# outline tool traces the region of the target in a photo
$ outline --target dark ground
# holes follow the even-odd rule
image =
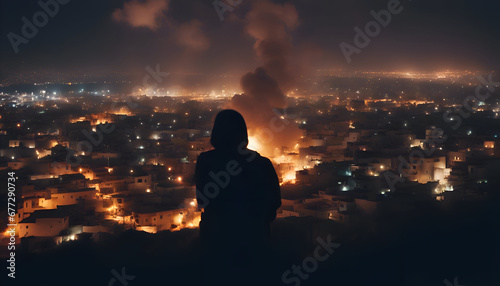
[[[279,219],[272,224],[272,259],[263,257],[261,264],[271,268],[272,279],[259,285],[283,285],[281,275],[294,264],[300,265],[306,257],[311,256],[317,244],[316,240],[319,236],[325,240],[330,233],[341,246],[325,261],[319,263],[318,270],[311,273],[307,280],[302,280],[300,285],[348,285],[448,286],[443,280],[448,279],[453,286],[454,277],[458,277],[458,285],[475,286],[489,286],[500,285],[500,206],[498,198],[490,198],[482,202],[459,201],[449,205],[431,203],[422,205],[410,212],[382,214],[368,219],[364,223],[349,227],[330,221],[306,217]],[[136,276],[127,285],[199,285],[200,278],[198,261],[200,250],[197,229],[188,229],[176,232],[162,232],[157,234],[129,231],[103,240],[97,243],[82,241],[71,242],[54,249],[35,254],[18,250],[16,280],[8,279],[6,285],[108,285],[113,276],[112,270],[119,272],[125,267],[127,275]],[[2,280],[7,278],[3,267]],[[112,285],[122,285],[118,280]]]

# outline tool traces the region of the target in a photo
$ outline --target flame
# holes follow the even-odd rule
[[[309,167],[304,164],[300,164],[298,160],[289,155],[281,154],[280,156],[272,158],[272,162],[273,161],[278,164],[285,163],[291,163],[295,166],[294,170],[288,171],[282,171],[281,174],[282,180],[281,185],[286,184],[296,184],[296,171],[304,169]],[[249,140],[248,149],[253,150],[265,155],[265,148],[264,146],[257,136],[249,136]],[[300,146],[298,142],[294,147],[295,152]]]
[[[296,175],[295,171],[289,171],[291,172],[287,172],[282,175],[282,184],[295,184],[296,182]]]
[[[198,228],[201,220],[201,215],[195,215],[193,219],[192,218],[191,222],[187,223],[187,228]]]
[[[249,142],[247,148],[258,152],[260,153],[262,151],[262,147],[259,139],[255,136],[249,136],[248,141],[249,139]]]

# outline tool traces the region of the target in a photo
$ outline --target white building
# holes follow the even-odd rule
[[[27,237],[31,236],[42,237],[47,237],[58,236],[62,230],[67,229],[69,225],[69,217],[66,212],[61,209],[53,209],[51,210],[37,210],[28,217],[19,222],[18,227],[19,237]]]

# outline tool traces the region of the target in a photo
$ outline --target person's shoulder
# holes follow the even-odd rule
[[[272,165],[272,163],[270,159],[266,157],[261,155],[261,154],[256,151],[251,150],[253,151],[255,155],[254,156],[256,162],[262,164],[268,164]]]
[[[214,154],[215,150],[216,151],[215,149],[211,149],[211,150],[200,153],[200,156],[208,156],[212,154]]]
[[[215,150],[211,150],[203,152],[198,155],[198,159],[196,160],[202,160],[206,158],[214,157],[215,155]]]

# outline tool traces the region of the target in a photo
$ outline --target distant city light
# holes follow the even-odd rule
[[[10,95],[0,91],[0,108],[14,116],[0,115],[0,133],[9,149],[3,149],[7,167],[22,170],[23,177],[53,185],[53,198],[27,198],[31,211],[56,209],[60,204],[73,203],[77,200],[98,200],[98,211],[90,232],[103,230],[109,223],[122,224],[123,228],[155,233],[165,230],[177,230],[198,226],[201,219],[196,198],[161,198],[161,202],[149,201],[169,190],[196,191],[194,172],[198,153],[210,150],[210,134],[216,112],[224,108],[234,95],[243,93],[230,88],[210,93],[201,86],[195,91],[171,91],[168,100],[155,100],[151,88],[137,94],[137,87],[131,95],[119,92],[102,97],[107,91],[75,80],[74,85],[63,90],[47,82],[38,84],[47,88],[49,92],[21,90]],[[464,81],[447,73],[442,78],[454,79],[453,85],[432,84],[430,89],[417,80],[437,78],[414,71],[406,75],[396,72],[389,74],[381,72],[366,73],[367,78],[350,86],[315,83],[317,77],[308,77],[319,89],[290,91],[286,96],[292,115],[277,115],[270,123],[263,107],[262,114],[244,114],[248,124],[248,147],[270,158],[284,193],[304,189],[312,192],[303,195],[304,208],[280,209],[276,217],[314,215],[323,218],[328,211],[330,219],[347,224],[362,217],[350,209],[371,208],[374,199],[383,198],[390,207],[393,194],[383,180],[407,182],[400,186],[411,188],[411,192],[400,194],[410,198],[415,187],[430,200],[444,200],[445,195],[453,195],[454,188],[463,189],[461,176],[467,177],[465,189],[492,189],[493,181],[486,185],[489,167],[476,159],[469,165],[468,155],[474,152],[492,161],[498,156],[495,148],[498,138],[494,128],[484,129],[474,120],[467,122],[457,134],[461,140],[448,144],[437,142],[429,143],[420,136],[431,136],[421,132],[442,121],[438,112],[460,108],[458,94],[455,98],[448,87],[470,89]],[[77,145],[82,129],[88,138],[87,148],[78,148],[74,156],[88,154],[79,164],[59,163],[42,173],[29,174],[30,155],[45,162],[62,161],[70,148]],[[70,224],[61,240],[59,227],[40,229],[22,227],[18,237],[50,233],[61,241],[81,240]],[[401,155],[410,161],[415,153],[442,150],[421,159],[422,167],[395,161]],[[479,111],[491,111],[493,120],[497,120],[500,104],[481,101]],[[376,83],[387,76],[396,83],[403,78],[412,78],[410,86],[398,84],[390,85],[387,79],[380,89]],[[339,202],[333,212],[332,198],[337,201],[351,192],[358,198],[358,189],[364,199]],[[109,122],[124,130],[118,136],[103,134]],[[275,123],[291,124],[282,132],[273,129]],[[259,134],[258,128],[273,128],[269,134]],[[359,80],[363,73],[349,75],[350,81]],[[78,93],[83,85],[89,88],[83,95]],[[158,89],[160,97],[169,93],[162,88]],[[456,115],[445,119],[462,122]],[[336,78],[343,72],[328,72]],[[121,104],[115,111],[109,103]],[[464,168],[463,172],[455,172],[455,167]],[[178,126],[172,117],[181,119]],[[58,180],[52,178],[64,178],[64,185]],[[85,183],[80,178],[85,171]],[[462,199],[476,195],[472,192]],[[152,203],[158,203],[152,208],[147,208]],[[446,99],[432,94],[451,97]],[[356,101],[364,107],[356,107]]]

